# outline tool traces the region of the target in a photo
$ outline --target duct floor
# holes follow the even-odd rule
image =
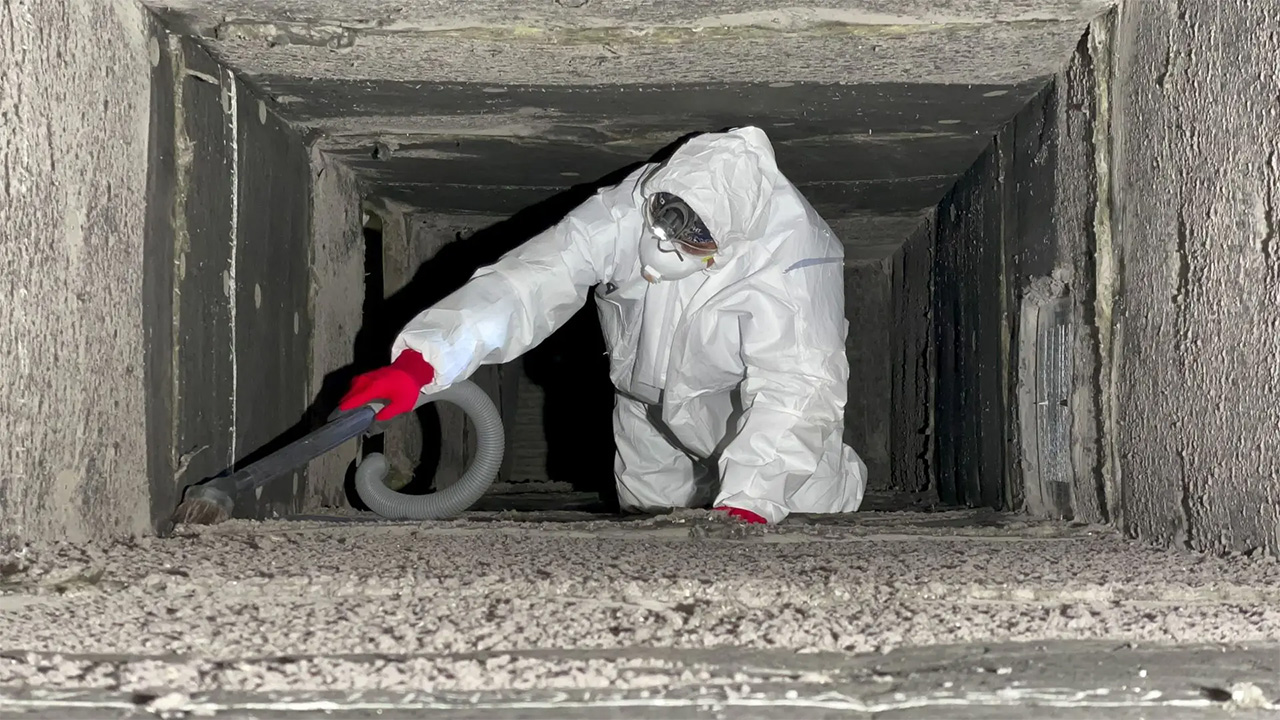
[[[43,545],[9,555],[0,571],[0,716],[61,718],[155,716],[394,718],[401,717],[936,717],[1224,717],[1228,708],[1269,708],[1280,678],[1280,564],[1264,556],[1211,557],[1147,547],[1102,528],[1038,522],[982,511],[932,511],[922,506],[906,512],[868,512],[845,518],[795,518],[770,530],[733,525],[693,511],[646,519],[604,518],[577,510],[482,511],[453,522],[385,523],[354,515],[224,525],[114,545]]]

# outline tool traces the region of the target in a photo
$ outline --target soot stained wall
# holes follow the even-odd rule
[[[1097,101],[1099,86],[1095,59],[1102,53],[1093,34],[1106,31],[1102,20],[1080,44],[1068,67],[994,139],[993,143],[938,207],[932,300],[935,334],[934,462],[940,500],[976,506],[1026,509],[1038,515],[1101,521],[1108,519],[1099,404],[1103,374],[1099,360],[1097,276]],[[1046,327],[1054,302],[1062,308],[1053,327]]]
[[[891,300],[890,325],[886,328],[887,342],[883,346],[889,354],[890,384],[888,447],[890,462],[888,485],[891,489],[909,492],[922,492],[932,487],[933,423],[932,403],[933,391],[933,316],[931,307],[933,218],[922,218],[891,259]]]
[[[174,509],[182,486],[252,459],[309,429],[306,410],[310,402],[310,239],[308,154],[302,140],[241,82],[197,45],[152,26],[150,173],[146,248],[148,352],[147,427],[152,520],[159,523]],[[299,509],[304,472],[236,500],[237,515],[262,518]]]
[[[848,357],[850,374],[846,407],[844,439],[859,455],[868,467],[868,489],[881,490],[891,487],[890,458],[890,431],[892,414],[890,376],[891,362],[888,339],[893,323],[891,308],[892,288],[892,259],[886,258],[845,263],[845,294],[846,316],[850,324],[846,353]]]

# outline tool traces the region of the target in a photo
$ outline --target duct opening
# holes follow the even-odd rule
[[[1111,70],[1106,21],[1078,43],[1100,6],[1090,0],[865,3],[876,15],[829,8],[744,11],[740,3],[492,3],[315,1],[306,13],[278,0],[155,1],[163,23],[124,2],[6,4],[0,34],[18,43],[5,73],[7,183],[0,187],[0,254],[16,299],[4,304],[9,398],[0,586],[0,710],[40,715],[439,714],[640,716],[794,712],[930,717],[939,706],[995,716],[1022,706],[1083,717],[1266,708],[1273,703],[1276,618],[1274,423],[1272,335],[1249,331],[1275,318],[1268,209],[1276,174],[1252,161],[1274,140],[1255,114],[1273,98],[1268,66],[1276,9],[1264,3],[1126,3]],[[541,221],[525,210],[648,155],[681,133],[748,122],[767,128],[786,171],[846,242],[847,313],[860,343],[848,349],[861,396],[849,405],[848,440],[879,466],[864,512],[748,528],[694,510],[626,521],[583,501],[552,459],[556,378],[598,378],[589,327],[554,356],[485,370],[476,380],[543,444],[528,452],[546,477],[524,483],[514,459],[488,503],[459,521],[403,525],[353,513],[341,497],[341,470],[359,450],[346,446],[261,494],[236,499],[244,518],[162,539],[147,536],[146,502],[169,512],[177,489],[266,447],[300,417],[325,417],[351,376],[387,348],[357,331],[401,324],[396,308],[419,309],[583,198],[570,195]],[[469,453],[466,435],[440,416],[439,453]],[[1119,519],[1131,534],[1176,544],[1173,552],[1131,541],[1098,521]],[[586,417],[581,396],[560,394],[563,406]],[[363,228],[362,201],[377,209],[378,227]],[[1188,393],[1209,400],[1188,423]],[[459,459],[450,454],[433,471],[438,482]],[[1233,552],[1189,557],[1185,547]],[[1072,519],[1053,522],[995,507]]]
[[[1062,327],[1076,327],[1093,315],[1088,270],[1094,249],[1089,238],[1092,104],[1098,82],[1086,38],[1062,73],[1014,87],[969,89],[947,113],[920,120],[914,133],[895,133],[893,125],[813,141],[796,135],[790,122],[758,121],[773,138],[780,166],[819,210],[846,246],[846,316],[850,323],[850,381],[844,438],[869,465],[869,508],[984,507],[1058,517],[1104,517],[1099,489],[1073,487],[1091,456],[1072,441],[1097,420],[1082,411],[1087,394],[1077,379],[1092,372],[1096,349],[1045,345],[1061,335],[1043,331],[1028,306],[1036,286],[1052,276],[1066,278],[1068,299],[1055,316]],[[412,316],[462,285],[473,272],[554,223],[598,188],[621,179],[639,161],[662,156],[680,142],[672,131],[650,156],[621,141],[623,155],[582,143],[583,127],[566,125],[554,136],[519,136],[457,130],[318,141],[330,158],[351,168],[393,229],[394,243],[366,234],[371,259],[382,247],[383,287],[386,299],[364,311],[376,315],[380,352]],[[486,508],[545,507],[559,501],[576,508],[613,509],[613,392],[594,304],[592,298],[570,323],[516,362],[482,368],[476,378],[498,403],[508,428],[508,458]],[[393,467],[429,492],[432,475],[445,484],[466,462],[474,444],[462,416],[441,417],[429,406],[418,429],[388,435]],[[882,88],[888,107],[911,106],[917,87]],[[1076,393],[1055,417],[1044,416],[1040,395]],[[878,164],[895,175],[858,179],[854,169]],[[578,113],[572,91],[542,99]],[[411,123],[424,123],[425,105],[401,108]],[[826,122],[865,122],[837,111]],[[749,89],[750,93],[793,92],[793,88]],[[800,91],[819,97],[828,90],[804,86]],[[633,91],[612,89],[624,105]],[[955,132],[956,126],[972,125],[971,137]],[[946,176],[929,174],[929,167],[948,167]],[[1074,332],[1063,343],[1088,343]],[[1054,357],[1067,365],[1045,366]]]

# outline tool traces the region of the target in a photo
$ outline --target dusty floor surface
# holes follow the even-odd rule
[[[229,524],[113,546],[34,546],[10,556],[0,571],[0,715],[71,718],[143,716],[296,717],[517,717],[936,717],[1222,717],[1246,707],[1268,715],[1280,687],[1280,564],[1262,557],[1214,558],[1148,548],[1103,529],[1039,523],[975,512],[866,513],[842,521],[800,517],[770,530],[728,524],[696,511],[640,520],[595,519],[576,512],[480,513],[461,521],[418,524],[369,523],[354,518]]]

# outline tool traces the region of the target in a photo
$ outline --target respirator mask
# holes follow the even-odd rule
[[[644,205],[645,235],[640,244],[640,257],[643,277],[651,283],[681,279],[712,266],[718,247],[704,223],[687,203],[678,197],[669,193],[659,192],[649,197]]]

